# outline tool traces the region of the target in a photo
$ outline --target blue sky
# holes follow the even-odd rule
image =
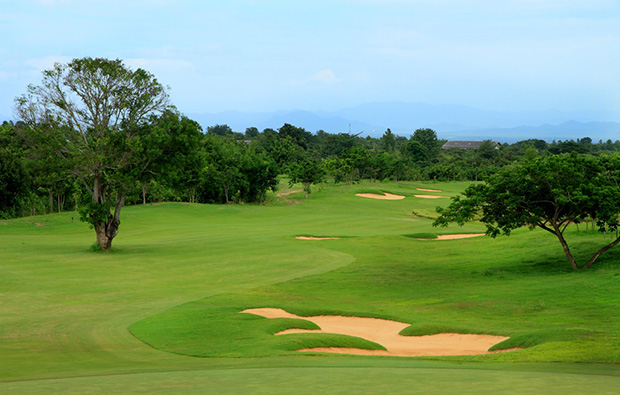
[[[13,98],[24,92],[28,83],[40,84],[42,71],[57,61],[65,62],[80,56],[122,58],[129,66],[146,68],[171,89],[172,102],[184,113],[237,111],[310,110],[334,110],[367,102],[393,101],[461,104],[488,110],[514,110],[579,109],[615,111],[620,120],[620,1],[604,0],[410,0],[257,1],[123,0],[94,1],[82,0],[0,0],[0,118],[12,117]]]

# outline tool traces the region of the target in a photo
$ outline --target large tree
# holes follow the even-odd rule
[[[16,98],[16,112],[42,144],[52,147],[55,153],[69,163],[73,175],[80,179],[91,195],[90,201],[81,212],[82,218],[94,227],[97,237],[97,245],[103,250],[109,249],[120,225],[120,213],[125,201],[127,191],[143,173],[148,172],[153,159],[144,156],[145,135],[150,129],[144,126],[150,116],[169,108],[167,89],[159,83],[153,75],[142,69],[132,70],[121,61],[98,58],[81,58],[65,64],[56,63],[52,69],[44,71],[41,86],[29,85],[26,94]]]
[[[500,234],[509,235],[512,230],[526,226],[532,228],[538,227],[556,236],[561,244],[570,265],[573,269],[590,268],[600,255],[620,243],[620,238],[612,236],[619,228],[620,202],[620,155],[593,157],[574,153],[540,158],[506,167],[490,178],[483,184],[476,184],[467,188],[462,197],[457,195],[447,208],[437,208],[440,215],[434,222],[434,226],[445,226],[452,221],[460,225],[477,217],[487,226],[487,234],[494,237]],[[581,222],[585,220],[592,220],[601,232],[612,234],[611,241],[596,251],[586,263],[579,265],[576,261],[564,236],[565,231],[570,224]]]

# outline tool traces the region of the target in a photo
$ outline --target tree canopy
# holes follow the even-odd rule
[[[482,184],[476,184],[468,187],[462,196],[456,196],[447,208],[437,208],[440,215],[434,222],[434,226],[447,226],[451,221],[461,225],[480,215],[480,221],[486,224],[488,235],[495,237],[500,234],[510,235],[512,230],[526,226],[532,228],[538,227],[555,235],[561,243],[570,266],[574,269],[591,267],[600,255],[620,243],[620,238],[612,238],[611,242],[595,252],[586,263],[579,265],[576,261],[564,236],[564,232],[570,224],[590,219],[594,221],[601,232],[616,232],[619,226],[620,204],[620,156],[616,155],[594,157],[574,153],[540,158],[505,167]]]

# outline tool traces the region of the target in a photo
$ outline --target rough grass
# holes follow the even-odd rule
[[[302,387],[317,382],[333,385],[332,392],[401,392],[413,385],[430,392],[432,382],[442,381],[441,392],[459,389],[532,388],[542,393],[617,390],[619,377],[595,377],[590,375],[620,376],[620,323],[615,318],[620,310],[620,250],[609,251],[591,271],[571,272],[557,240],[544,232],[520,230],[510,237],[466,239],[427,244],[401,235],[436,232],[429,219],[411,214],[434,215],[435,206],[449,202],[418,199],[387,202],[353,196],[362,188],[386,190],[396,194],[413,194],[418,186],[440,189],[449,197],[464,189],[465,183],[411,184],[376,184],[316,188],[307,201],[292,194],[286,198],[302,202],[294,205],[273,196],[270,205],[221,206],[170,204],[129,207],[122,211],[122,224],[111,255],[89,252],[95,234],[70,213],[7,221],[0,225],[0,375],[0,393],[194,392],[199,382],[217,393],[317,392],[317,387]],[[250,307],[279,307],[301,316],[324,314],[355,315],[391,319],[410,323],[409,334],[426,334],[447,329],[511,336],[501,347],[524,346],[518,352],[466,357],[409,358],[296,355],[293,350],[313,344],[364,347],[377,347],[352,337],[315,334],[272,336],[281,329],[315,325],[304,320],[270,320],[237,312]],[[569,230],[568,238],[578,260],[586,260],[595,248],[608,240],[598,233]],[[345,238],[324,243],[301,243],[292,236],[299,235],[338,235]],[[475,222],[463,228],[448,228],[449,233],[481,233],[485,227]],[[279,387],[264,378],[280,379]],[[188,355],[218,356],[214,358],[196,358]]]

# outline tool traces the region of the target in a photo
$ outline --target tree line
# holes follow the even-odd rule
[[[322,182],[343,183],[422,180],[455,181],[482,181],[513,162],[572,152],[596,156],[620,151],[620,141],[593,142],[588,138],[548,143],[542,140],[526,140],[497,147],[490,141],[486,141],[476,150],[451,149],[441,150],[443,143],[432,129],[418,129],[409,138],[394,135],[389,129],[380,138],[364,137],[347,133],[308,132],[302,128],[287,124],[276,130],[267,128],[261,132],[252,127],[241,133],[236,133],[226,125],[215,125],[204,132],[199,124],[173,110],[168,110],[157,116],[152,116],[146,124],[137,154],[144,157],[143,171],[134,172],[127,182],[126,204],[178,201],[197,203],[263,203],[268,191],[275,191],[278,175],[287,174],[291,180],[305,184],[310,193],[310,185]],[[33,138],[26,123],[5,121],[0,126],[0,217],[7,218],[78,209],[88,195],[69,163],[54,151],[49,141]]]

